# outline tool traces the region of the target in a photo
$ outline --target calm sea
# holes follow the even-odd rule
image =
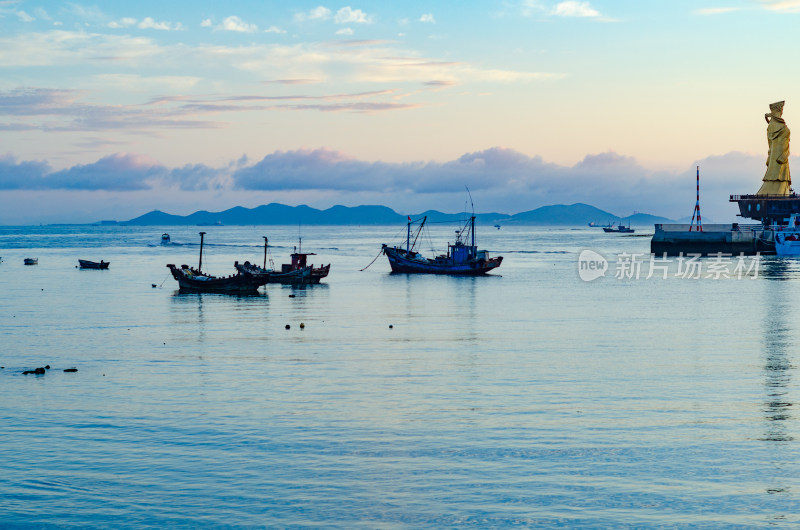
[[[218,527],[223,526],[413,528],[538,526],[627,527],[671,526],[792,527],[800,524],[800,463],[798,411],[798,334],[800,330],[800,262],[768,257],[743,278],[683,278],[674,262],[667,277],[614,278],[623,253],[648,253],[650,237],[612,235],[588,228],[479,227],[479,246],[506,257],[500,270],[485,278],[391,275],[384,256],[363,273],[384,242],[398,241],[402,227],[302,227],[303,249],[317,254],[312,261],[333,264],[325,284],[303,287],[267,285],[258,296],[179,294],[165,264],[196,264],[200,229],[207,231],[204,268],[215,274],[231,274],[233,260],[262,262],[262,236],[269,236],[276,264],[286,262],[298,236],[298,227],[0,227],[0,527]],[[578,256],[588,248],[611,260],[606,276],[586,283],[578,275]],[[76,270],[78,258],[111,261],[109,271]],[[454,235],[451,228],[434,227],[432,241],[440,250]],[[22,375],[22,370],[51,365],[46,375]],[[163,231],[183,245],[157,246]],[[38,257],[38,266],[23,266],[24,257]]]

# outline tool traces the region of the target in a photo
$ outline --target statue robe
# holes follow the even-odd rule
[[[762,195],[789,195],[790,191],[791,181],[788,159],[789,159],[789,149],[790,131],[784,120],[773,116],[770,120],[767,130],[769,149],[766,174],[763,178],[763,183],[757,194]]]

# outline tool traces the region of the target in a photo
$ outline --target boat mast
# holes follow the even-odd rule
[[[475,239],[475,217],[474,214],[471,218],[471,250],[470,252],[473,258],[474,258],[476,254]]]
[[[201,238],[200,249],[199,261],[198,272],[202,272],[202,260],[203,248],[204,236],[206,232],[200,232],[199,234]]]
[[[266,269],[267,253],[268,241],[268,237],[266,236],[261,236],[263,237],[265,241],[264,250],[264,257],[263,268]]]
[[[412,223],[410,217],[408,218],[407,231],[407,240],[406,253],[407,257],[410,251],[410,243],[411,225]]]

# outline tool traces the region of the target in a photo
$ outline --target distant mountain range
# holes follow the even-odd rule
[[[250,209],[239,206],[220,212],[198,211],[186,216],[173,215],[156,210],[119,224],[133,225],[291,225],[300,223],[304,225],[390,225],[406,223],[407,217],[385,206],[372,205],[352,207],[336,206],[323,210],[316,209],[305,205],[294,206],[272,203]],[[476,214],[476,222],[485,225],[503,224],[516,225],[586,225],[592,222],[599,224],[622,223],[643,226],[658,223],[671,223],[676,221],[654,215],[639,213],[624,218],[587,204],[577,203],[570,205],[553,205],[515,214],[485,213]],[[455,221],[468,217],[467,213],[448,214],[433,210],[410,216],[414,219],[427,215],[430,222]]]

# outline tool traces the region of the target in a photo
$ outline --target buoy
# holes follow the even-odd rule
[[[305,326],[304,323],[301,322],[299,326],[302,330]]]
[[[155,284],[151,284],[152,288],[156,288],[158,286]]]
[[[50,365],[48,364],[49,365],[45,365],[45,369],[49,370],[50,369]]]
[[[389,329],[393,329],[393,325],[390,324],[389,327]]]
[[[295,294],[291,294],[287,296],[290,298],[295,298],[296,296]]]
[[[285,327],[285,329],[289,330],[291,326],[288,324],[286,324]]]

